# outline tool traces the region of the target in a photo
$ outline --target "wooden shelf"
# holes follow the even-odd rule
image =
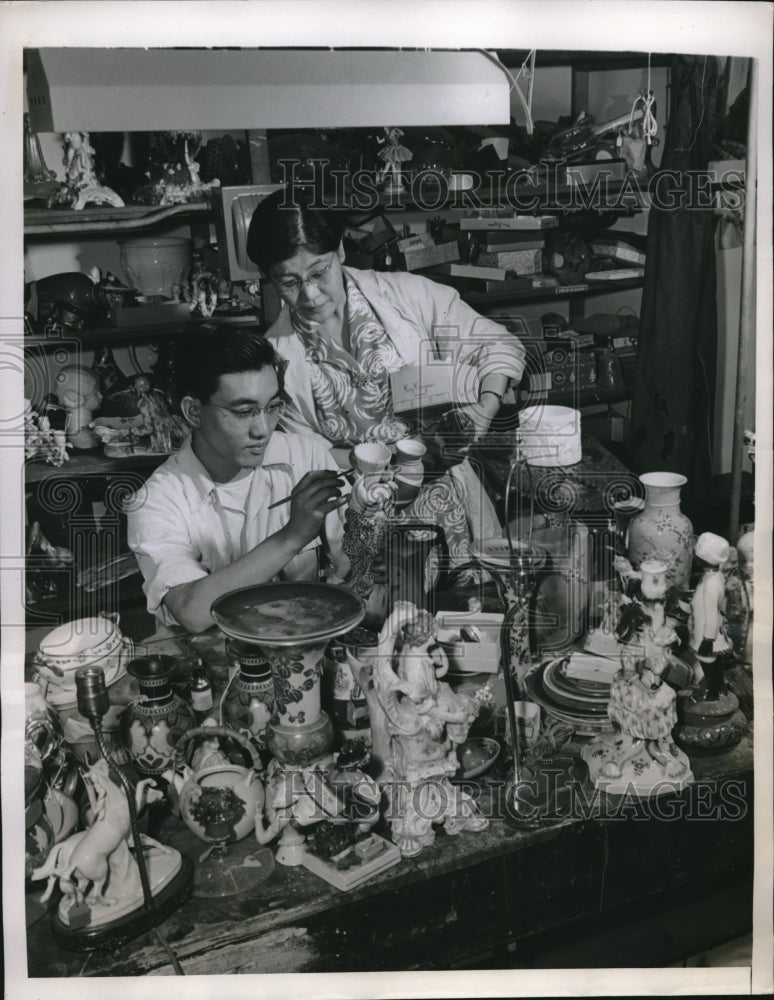
[[[466,291],[460,288],[460,295],[469,305],[478,307],[509,302],[530,301],[563,298],[572,296],[602,294],[614,291],[641,288],[644,278],[633,278],[620,280],[583,282],[570,285],[528,290],[496,291],[490,292]]]
[[[205,202],[164,206],[129,205],[121,208],[99,206],[85,208],[81,210],[25,208],[24,217],[24,236],[47,236],[59,234],[75,234],[86,235],[94,233],[142,229],[177,216],[203,216],[209,214],[210,206]]]
[[[42,336],[25,336],[24,349],[29,353],[36,349],[46,352],[54,351],[66,342],[77,342],[80,347],[86,348],[104,344],[113,346],[117,344],[144,343],[175,339],[207,324],[220,323],[235,325],[254,324],[259,322],[256,314],[245,314],[237,316],[215,316],[211,318],[191,318],[174,322],[158,323],[143,323],[135,325],[122,325],[88,328],[77,331],[68,331],[60,338],[49,338]]]
[[[100,451],[72,454],[70,458],[59,468],[38,460],[31,460],[25,463],[25,485],[30,486],[51,478],[68,478],[108,477],[137,471],[150,472],[167,459],[168,455],[138,455],[120,459],[107,457]]]

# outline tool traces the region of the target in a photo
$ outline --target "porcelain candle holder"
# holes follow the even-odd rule
[[[639,569],[644,561],[652,559],[665,563],[667,587],[676,587],[682,590],[688,589],[693,556],[694,533],[691,521],[680,511],[680,490],[687,481],[683,475],[669,472],[650,472],[639,477],[646,493],[644,510],[630,521],[628,529],[628,557],[635,569]]]

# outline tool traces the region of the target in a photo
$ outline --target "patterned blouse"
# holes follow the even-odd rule
[[[373,440],[391,444],[407,436],[412,431],[408,423],[393,414],[389,375],[403,366],[401,357],[361,291],[351,282],[345,279],[347,320],[350,337],[350,351],[332,343],[316,332],[302,332],[317,418],[322,434],[336,446],[345,447],[355,441]]]

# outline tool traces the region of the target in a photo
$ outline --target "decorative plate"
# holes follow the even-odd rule
[[[298,582],[280,582],[244,588],[228,593],[215,601],[210,610],[214,620],[227,636],[252,643],[276,646],[289,646],[326,641],[348,631],[358,625],[365,615],[365,606],[361,599],[343,588],[327,584]]]

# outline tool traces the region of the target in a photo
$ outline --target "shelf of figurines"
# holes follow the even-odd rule
[[[278,869],[305,869],[309,896],[319,901],[319,879],[340,894],[389,887],[392,879],[428,877],[437,858],[445,871],[531,844],[558,825],[606,819],[609,802],[628,801],[663,820],[663,801],[691,803],[705,781],[717,788],[753,767],[750,669],[737,664],[724,626],[713,638],[701,615],[731,593],[720,567],[729,559],[728,543],[706,532],[695,543],[703,567],[690,601],[682,590],[666,589],[666,564],[643,558],[637,571],[621,556],[615,566],[621,585],[611,588],[596,626],[557,652],[536,654],[525,596],[535,566],[525,561],[498,611],[476,598],[463,609],[431,612],[399,599],[380,627],[364,616],[364,603],[350,591],[323,583],[266,584],[225,595],[212,605],[216,628],[196,636],[170,629],[137,644],[121,633],[115,615],[68,622],[45,636],[27,667],[25,751],[27,918],[30,926],[48,919],[55,942],[68,952],[114,949],[193,899],[206,900],[260,892]],[[478,555],[494,579],[510,577],[505,551],[488,548]],[[140,833],[132,811],[143,817],[145,878],[129,846]]]

